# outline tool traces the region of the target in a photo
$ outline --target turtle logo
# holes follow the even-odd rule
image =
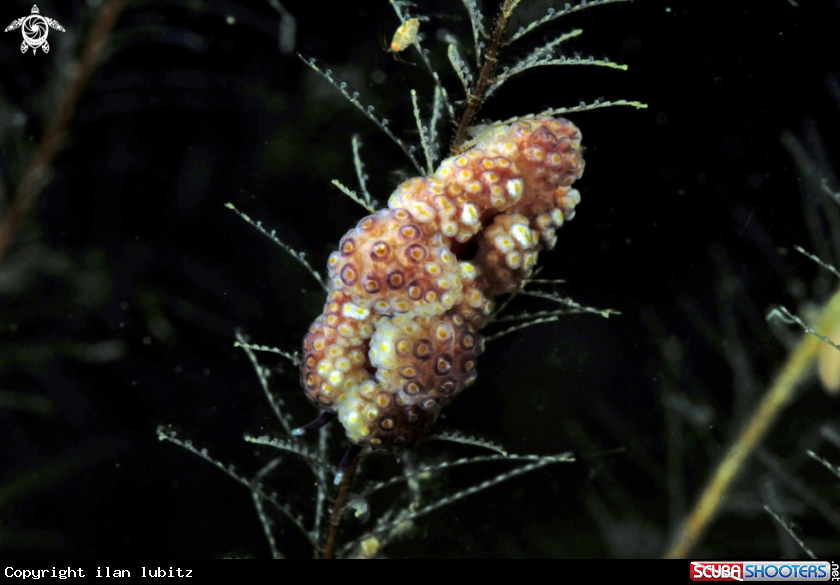
[[[26,53],[27,49],[31,47],[34,55],[39,47],[43,49],[44,53],[49,53],[50,48],[47,41],[48,29],[52,28],[61,32],[65,32],[65,30],[56,20],[46,17],[40,15],[37,5],[33,5],[30,15],[15,20],[7,27],[4,32],[8,32],[22,27],[23,41],[20,48],[22,53]]]

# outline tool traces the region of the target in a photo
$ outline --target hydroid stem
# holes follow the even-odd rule
[[[773,424],[786,406],[792,401],[799,386],[808,379],[824,342],[816,336],[806,333],[790,355],[768,391],[735,441],[724,453],[718,467],[692,511],[673,539],[663,557],[668,559],[685,558],[700,541],[720,508],[738,474],[753,452],[762,442]],[[817,331],[823,331],[840,321],[840,290],[829,301],[818,320]]]

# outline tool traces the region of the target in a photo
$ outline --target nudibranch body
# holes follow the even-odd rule
[[[571,186],[584,170],[580,132],[568,119],[543,117],[488,127],[476,137],[471,148],[442,162],[432,177],[413,178],[400,185],[390,197],[387,208],[363,219],[343,237],[328,263],[331,287],[323,313],[314,321],[304,339],[301,378],[307,397],[315,406],[338,417],[352,443],[388,453],[421,440],[439,416],[440,410],[476,381],[476,364],[485,344],[479,331],[492,319],[495,296],[516,291],[532,273],[539,251],[555,246],[557,228],[572,217],[581,195]]]

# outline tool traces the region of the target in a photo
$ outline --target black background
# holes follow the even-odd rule
[[[224,206],[229,200],[322,266],[338,240],[365,212],[330,185],[332,178],[355,186],[350,137],[360,133],[372,192],[382,201],[411,170],[397,147],[297,57],[278,50],[278,15],[267,2],[206,2],[129,2],[75,115],[61,153],[12,254],[0,270],[0,387],[8,404],[0,412],[0,554],[12,557],[212,557],[270,554],[248,491],[182,448],[157,441],[156,425],[169,424],[222,461],[250,473],[271,454],[244,443],[241,435],[278,429],[246,356],[232,345],[237,327],[259,343],[294,350],[323,303],[323,294],[305,270]],[[770,0],[639,1],[577,12],[508,49],[510,63],[553,34],[583,28],[568,50],[628,64],[628,71],[581,67],[541,68],[508,82],[479,115],[494,121],[596,99],[643,100],[647,110],[617,107],[570,115],[583,132],[587,163],[577,217],[560,231],[558,247],[541,257],[542,277],[565,280],[556,290],[588,305],[619,310],[619,317],[573,316],[493,341],[479,364],[479,383],[447,410],[441,426],[491,437],[513,452],[544,454],[575,450],[578,463],[546,467],[424,517],[384,554],[397,557],[650,557],[661,554],[672,530],[786,354],[762,316],[779,303],[798,310],[830,292],[812,262],[790,250],[820,238],[803,221],[803,180],[780,138],[783,131],[824,141],[826,169],[837,147],[840,118],[827,81],[836,70],[840,8],[833,2]],[[722,518],[714,525],[697,556],[719,558],[800,555],[761,507],[770,497],[820,556],[837,550],[838,479],[803,456],[806,445],[838,464],[840,452],[816,438],[820,428],[837,422],[837,403],[813,385],[779,422],[758,462],[749,466]],[[385,50],[399,22],[387,1],[323,3],[284,1],[297,20],[296,52],[311,56],[352,85],[409,142],[417,139],[408,91],[415,87],[427,109],[432,85],[412,51],[397,59]],[[19,32],[0,34],[0,167],[4,202],[9,200],[55,108],[70,67],[97,11],[92,3],[53,1],[38,6],[68,31],[50,33],[51,53],[19,54]],[[438,36],[444,28],[469,43],[470,31],[461,2],[418,2],[417,12],[435,16],[420,29],[440,71],[449,72]],[[305,469],[290,456],[274,487],[300,511],[310,510],[314,491]],[[291,366],[263,356],[286,371],[274,373],[275,388],[300,423],[313,416]],[[493,476],[505,468],[486,465],[432,481],[430,499]],[[434,442],[416,448],[417,461],[437,461],[476,453]],[[308,556],[304,541],[288,526],[277,543],[289,556]],[[675,394],[694,406],[677,433],[671,423]],[[28,2],[3,2],[0,23],[29,13]],[[375,456],[363,472],[387,475],[394,462]],[[549,2],[521,1],[522,19],[542,13]],[[805,482],[818,499],[809,503],[791,480]],[[551,308],[530,299],[519,299],[518,310]],[[745,358],[733,377],[726,355]],[[460,86],[447,72],[443,79],[453,96]],[[385,495],[373,512],[398,504]]]

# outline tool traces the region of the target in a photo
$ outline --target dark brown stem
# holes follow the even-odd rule
[[[331,516],[329,530],[321,554],[321,559],[335,559],[335,551],[343,513],[349,497],[350,489],[358,464],[364,456],[364,450],[357,453],[344,472],[339,484]]]
[[[486,92],[493,82],[493,74],[497,61],[499,50],[502,44],[504,34],[511,14],[519,0],[505,0],[499,14],[489,47],[483,59],[483,63],[473,90],[468,98],[467,103],[451,146],[451,155],[459,154],[461,146],[467,141],[467,132],[483,103]]]
[[[4,260],[23,222],[34,203],[55,157],[61,145],[80,98],[124,6],[125,0],[112,0],[103,6],[86,41],[80,57],[75,67],[75,71],[68,83],[60,99],[54,118],[47,129],[20,182],[14,199],[0,227],[0,264]]]

